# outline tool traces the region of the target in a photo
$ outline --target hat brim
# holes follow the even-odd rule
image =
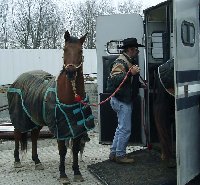
[[[118,49],[122,49],[134,47],[146,47],[144,45],[140,44],[136,44],[134,45],[127,45],[118,47]]]

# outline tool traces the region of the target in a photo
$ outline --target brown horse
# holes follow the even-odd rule
[[[37,142],[42,126],[47,125],[57,139],[60,158],[60,166],[59,164],[60,177],[65,183],[69,181],[65,171],[65,159],[67,151],[65,141],[71,139],[73,140],[73,146],[72,150],[73,154],[73,161],[74,181],[82,181],[84,180],[79,169],[78,160],[78,153],[80,149],[81,138],[86,135],[88,130],[94,128],[94,119],[90,107],[87,105],[88,101],[84,87],[82,47],[86,37],[86,34],[79,39],[71,36],[67,30],[64,36],[65,41],[64,52],[64,61],[63,68],[57,78],[48,73],[43,71],[31,71],[20,75],[14,83],[10,87],[7,94],[8,100],[10,118],[15,129],[14,132],[15,142],[14,159],[15,157],[14,167],[21,167],[21,164],[19,156],[19,146],[21,142],[21,150],[27,150],[27,132],[31,130],[32,150],[32,159],[35,163],[35,169],[44,169],[38,157],[37,150]]]
[[[175,108],[174,87],[174,60],[172,59],[170,60],[158,67],[158,73],[156,74],[155,81],[156,96],[154,96],[154,116],[155,122],[157,129],[161,147],[161,159],[167,162],[168,167],[174,167],[175,163],[173,155],[173,133],[172,131],[174,127],[175,117]]]

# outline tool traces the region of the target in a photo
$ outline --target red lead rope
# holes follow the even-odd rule
[[[121,87],[124,83],[128,77],[129,74],[133,66],[132,66],[127,73],[123,80],[120,84],[116,89],[109,97],[102,101],[97,104],[90,104],[86,103],[81,100],[78,100],[78,102],[82,103],[84,105],[95,106],[96,107],[103,104],[109,100],[119,91]]]
[[[94,106],[96,107],[105,103],[109,100],[119,91],[121,87],[124,83],[128,77],[129,74],[133,66],[132,66],[127,73],[123,80],[120,84],[116,89],[109,97],[102,101],[97,104],[90,104],[82,101],[81,97],[78,95],[75,97],[75,101],[78,102],[82,103],[84,105]],[[147,84],[145,80],[140,76],[139,76],[141,80],[142,80],[145,85]]]
[[[129,74],[133,66],[132,66],[127,73],[123,80],[120,84],[116,89],[109,97],[102,101],[97,104],[90,104],[82,101],[81,97],[79,96],[75,97],[75,101],[82,103],[84,105],[94,106],[96,107],[105,103],[109,100],[119,91],[121,87],[124,83],[128,77]],[[144,133],[145,132],[147,148],[150,150],[152,149],[152,144],[150,144],[149,140],[149,136],[147,126],[144,122],[143,120]],[[139,76],[141,80],[142,80],[145,85],[148,83],[140,76]]]

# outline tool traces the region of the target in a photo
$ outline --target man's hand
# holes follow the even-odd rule
[[[147,89],[147,84],[143,83],[141,83],[140,88]]]
[[[134,65],[131,67],[131,71],[130,71],[132,75],[135,75],[139,73],[140,71],[140,69],[138,65]]]

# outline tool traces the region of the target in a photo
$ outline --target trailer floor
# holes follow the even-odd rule
[[[89,171],[105,185],[176,185],[176,168],[168,168],[166,164],[160,160],[160,155],[157,150],[150,150],[152,151],[147,150],[142,150],[134,151],[128,155],[134,156],[136,162],[133,164],[126,164],[128,165],[114,163],[107,160],[94,164],[88,165]],[[188,183],[185,185],[200,185],[200,174]]]
[[[153,150],[149,151],[150,150],[140,150],[129,154],[134,156],[136,162],[133,164],[126,164],[128,165],[114,163],[108,160],[94,164],[88,166],[89,171],[95,175],[102,183],[112,185],[176,185],[176,168],[167,168],[166,165],[160,159],[158,152],[157,152]]]

